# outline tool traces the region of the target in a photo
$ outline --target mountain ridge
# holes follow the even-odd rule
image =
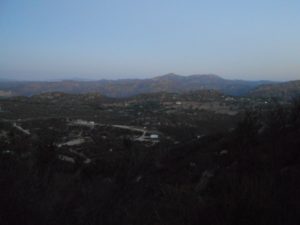
[[[229,95],[244,95],[258,86],[262,84],[274,83],[271,81],[255,81],[233,80],[226,79],[214,74],[195,74],[187,76],[184,76],[173,73],[163,75],[145,79],[130,79],[108,80],[83,81],[73,80],[50,81],[0,82],[0,90],[5,92],[10,91],[15,95],[22,95],[29,96],[41,93],[50,92],[61,92],[82,94],[83,93],[94,92],[111,97],[128,97],[145,93],[168,92],[176,92],[180,93],[188,91],[203,90],[210,89],[219,91]]]

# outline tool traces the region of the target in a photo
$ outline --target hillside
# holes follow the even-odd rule
[[[267,108],[244,112],[243,103],[246,97],[228,97],[213,91],[199,91],[181,94],[164,93],[146,94],[132,98],[111,101],[98,94],[74,95],[59,93],[49,93],[28,97],[0,98],[0,181],[1,185],[0,200],[0,225],[60,225],[65,224],[80,225],[85,224],[130,225],[195,225],[202,224],[233,225],[237,224],[250,225],[292,225],[299,224],[300,190],[300,100],[291,105],[269,104]],[[239,114],[227,114],[228,110],[236,110]],[[256,100],[247,102],[247,106],[256,104]]]
[[[247,93],[259,85],[271,82],[267,81],[254,81],[232,80],[224,79],[216,75],[198,75],[182,76],[174,74],[166,74],[166,75],[155,77],[151,79],[133,79],[111,80],[87,81],[81,81],[69,80],[50,82],[0,82],[0,91],[14,95],[24,95],[29,96],[42,93],[49,92],[84,93],[96,92],[111,97],[127,97],[145,93],[168,92],[175,92],[179,93],[196,90],[213,89],[229,95],[242,95]]]
[[[281,83],[271,84],[267,84],[259,86],[250,92],[249,96],[262,97],[273,97],[285,100],[288,100],[292,98],[296,97],[300,95],[300,80],[295,80],[297,81],[292,81]]]

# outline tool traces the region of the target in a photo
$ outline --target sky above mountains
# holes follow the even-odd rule
[[[91,79],[144,78],[172,72],[180,74],[199,74],[210,73],[219,74],[226,78],[232,79],[236,78],[250,80],[268,79],[273,80],[287,80],[300,79],[300,0],[253,0],[249,1],[233,0],[153,0],[149,1],[131,0],[0,0],[0,78],[7,78],[27,80],[37,79],[41,80],[46,79],[75,78]]]

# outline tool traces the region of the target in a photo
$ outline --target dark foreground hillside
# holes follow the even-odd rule
[[[235,224],[292,225],[300,224],[300,102],[296,101],[289,107],[276,106],[264,112],[257,111],[247,113],[234,130],[227,133],[212,134],[199,139],[168,148],[158,145],[155,149],[149,148],[141,149],[125,138],[117,153],[104,154],[93,163],[85,164],[78,161],[74,164],[63,163],[58,157],[51,135],[41,138],[25,139],[13,130],[9,133],[9,142],[0,142],[0,188],[0,224],[5,225],[19,224],[26,225],[77,225],[88,224],[119,225],[123,224],[138,225],[169,225],[200,224],[223,225]],[[2,127],[8,125],[1,123]]]

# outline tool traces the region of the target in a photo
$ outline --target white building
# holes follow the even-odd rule
[[[159,135],[157,134],[151,134],[150,137],[152,139],[158,139],[159,137]]]

